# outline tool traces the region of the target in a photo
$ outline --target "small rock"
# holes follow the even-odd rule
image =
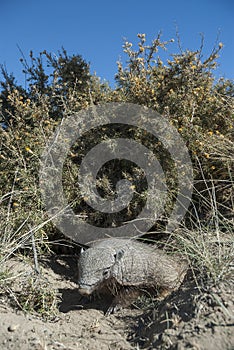
[[[9,332],[14,332],[19,328],[19,324],[14,324],[16,325],[13,324],[11,325],[9,325],[7,329]]]
[[[178,335],[176,334],[178,333],[177,330],[173,329],[167,329],[163,332],[167,335],[172,336]]]

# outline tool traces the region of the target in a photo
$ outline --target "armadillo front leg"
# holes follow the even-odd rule
[[[141,291],[133,288],[124,288],[119,291],[118,295],[115,296],[110,306],[105,313],[107,316],[111,314],[113,314],[123,308],[128,306],[132,303],[141,295]]]

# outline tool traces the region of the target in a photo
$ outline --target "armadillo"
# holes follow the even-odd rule
[[[78,264],[78,271],[79,275],[78,282],[80,295],[90,295],[95,291],[99,291],[105,287],[114,295],[114,299],[111,305],[107,311],[107,315],[121,308],[121,304],[127,304],[126,301],[130,302],[141,294],[141,290],[156,290],[161,292],[161,295],[166,295],[179,287],[183,280],[187,270],[187,264],[183,261],[169,255],[160,249],[154,246],[137,241],[133,239],[115,238],[108,238],[94,243],[86,250],[81,253]]]

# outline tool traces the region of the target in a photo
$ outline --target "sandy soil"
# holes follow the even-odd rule
[[[24,350],[29,349],[44,350],[67,349],[71,350],[76,349],[105,350],[116,349],[120,350],[137,349],[173,349],[181,350],[185,349],[204,350],[234,350],[234,313],[233,286],[230,281],[208,291],[199,287],[191,276],[187,277],[180,289],[161,301],[148,303],[148,307],[142,308],[143,302],[138,302],[130,308],[124,309],[113,315],[105,316],[104,311],[110,302],[101,296],[95,300],[82,298],[77,291],[77,286],[75,282],[76,268],[73,260],[56,258],[52,260],[46,260],[40,264],[43,277],[51,284],[52,289],[58,290],[61,301],[58,306],[58,311],[54,317],[46,320],[37,315],[27,314],[10,306],[8,300],[4,294],[0,295],[0,349]],[[29,265],[13,259],[8,268],[19,274],[20,278],[30,273]]]

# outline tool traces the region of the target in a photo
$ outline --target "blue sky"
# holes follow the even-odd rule
[[[22,68],[19,60],[21,56],[17,44],[28,58],[29,50],[33,50],[36,54],[45,49],[50,52],[56,53],[63,45],[69,54],[81,54],[85,60],[91,64],[91,71],[95,71],[97,75],[113,84],[114,76],[117,71],[116,61],[121,57],[124,62],[124,56],[122,50],[123,38],[136,44],[137,38],[137,33],[145,33],[150,41],[157,36],[158,32],[162,30],[162,39],[167,40],[176,37],[176,25],[180,34],[183,49],[195,50],[199,48],[201,38],[200,33],[205,35],[204,55],[211,53],[219,33],[218,42],[223,42],[224,46],[219,61],[220,66],[215,73],[217,77],[223,76],[230,79],[234,79],[234,0],[198,0],[194,1],[178,0],[155,1],[151,0],[139,1],[125,0],[109,1],[47,0],[0,0],[0,63],[6,64],[8,72],[13,72],[18,82],[24,86],[24,76],[21,72]],[[176,43],[168,45],[168,54],[178,53],[179,51]]]

